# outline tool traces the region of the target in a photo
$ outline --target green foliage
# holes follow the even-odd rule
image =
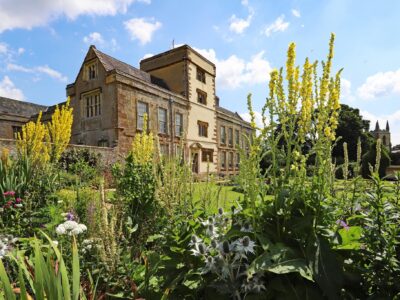
[[[38,239],[33,239],[33,243],[32,256],[26,259],[23,252],[11,257],[18,267],[18,274],[17,285],[19,288],[20,299],[27,299],[32,296],[38,299],[53,299],[78,300],[82,292],[80,284],[80,279],[79,258],[77,245],[75,240],[73,240],[72,247],[72,272],[69,273],[65,262],[60,251],[48,236],[45,235],[49,245],[42,245]],[[6,299],[17,299],[15,292],[5,271],[3,261],[0,259],[0,279],[5,293]],[[32,295],[28,295],[28,290],[32,292]]]
[[[114,166],[113,173],[117,186],[117,190],[115,199],[123,204],[123,210],[125,214],[125,221],[127,225],[125,234],[137,247],[136,251],[143,246],[148,236],[155,232],[162,227],[160,216],[161,212],[160,205],[156,197],[156,188],[157,184],[155,174],[154,166],[152,162],[140,163],[135,161],[132,154],[129,154],[123,166],[118,165]],[[135,226],[138,230],[131,231]]]
[[[376,144],[377,146],[376,140],[371,146],[370,150],[362,156],[362,167],[361,171],[364,178],[368,178],[372,175],[370,171],[370,167],[368,166],[375,166],[376,162],[377,153],[376,150]],[[386,174],[386,169],[390,164],[390,158],[388,149],[385,146],[381,145],[381,157],[379,167],[379,175],[382,179]]]
[[[0,204],[11,209],[0,211],[0,299],[28,299],[28,294],[36,299],[291,299],[397,299],[400,295],[400,174],[393,175],[394,183],[381,180],[388,161],[387,151],[377,143],[363,156],[363,167],[368,179],[361,179],[361,148],[368,149],[360,143],[354,147],[357,137],[365,133],[367,126],[356,110],[343,105],[339,116],[340,72],[332,78],[333,36],[327,61],[322,64],[322,77],[317,76],[317,63],[305,61],[302,75],[295,65],[295,45],[290,44],[285,75],[282,69],[271,73],[270,92],[262,114],[264,127],[257,129],[249,95],[248,102],[254,133],[248,140],[249,148],[241,150],[240,174],[235,180],[235,193],[226,186],[216,184],[216,178],[209,176],[203,183],[194,183],[189,167],[179,159],[157,157],[152,151],[154,142],[152,135],[143,133],[135,139],[134,148],[123,163],[112,168],[117,190],[107,194],[102,181],[97,179],[100,169],[96,159],[88,152],[71,151],[64,154],[60,165],[42,164],[32,168],[30,161],[21,157],[15,160],[3,156],[0,165],[0,186],[6,194],[1,194]],[[341,142],[346,142],[343,153],[333,153],[335,166],[332,162],[332,146],[341,147]],[[77,224],[86,237],[68,235]],[[343,140],[335,140],[335,127]],[[342,180],[335,179],[335,174],[341,173]],[[74,218],[79,224],[64,219]],[[60,249],[55,244],[55,238],[60,242]],[[234,203],[230,211],[223,210]],[[32,236],[44,237],[44,242]],[[47,235],[43,235],[39,228],[43,228]]]
[[[342,158],[344,157],[343,148],[343,143],[347,142],[348,146],[348,155],[350,161],[356,161],[357,155],[357,142],[360,137],[362,145],[362,153],[368,153],[369,149],[373,148],[373,138],[369,132],[369,121],[363,119],[360,113],[359,109],[353,108],[345,104],[341,104],[338,122],[338,127],[336,130],[336,135],[341,138],[335,143],[335,145],[332,150],[332,154],[333,158],[341,157]]]
[[[91,185],[98,186],[99,184],[99,180],[98,178],[103,168],[101,164],[101,154],[91,151],[87,149],[78,149],[72,148],[61,155],[59,162],[60,167],[66,171],[61,173],[62,181],[64,185],[68,187],[78,184],[85,186]]]
[[[100,163],[101,155],[98,153],[91,151],[87,149],[79,149],[73,148],[66,151],[62,154],[60,159],[59,162],[60,166],[65,170],[70,171],[72,167],[73,169],[75,164],[79,162],[83,162],[87,164],[89,166],[94,168],[101,167]]]
[[[6,161],[0,160],[0,199],[4,200],[4,193],[8,191],[14,191],[20,198],[27,191],[29,183],[33,176],[33,172],[31,164],[29,159],[25,158],[20,158],[22,159],[14,160],[9,159]]]

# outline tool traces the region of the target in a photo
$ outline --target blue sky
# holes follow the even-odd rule
[[[217,93],[221,99],[222,106],[246,115],[246,94],[252,92],[255,109],[259,111],[267,95],[268,73],[274,68],[284,65],[287,46],[292,41],[296,42],[298,63],[302,63],[306,56],[320,60],[325,58],[330,33],[334,32],[336,37],[334,69],[344,68],[342,84],[342,103],[359,108],[364,116],[372,121],[372,127],[379,118],[382,127],[388,118],[391,126],[393,145],[400,142],[400,1],[394,0],[377,1],[367,0],[305,0],[301,1],[213,0],[191,1],[174,0],[0,0],[0,96],[6,96],[42,104],[53,104],[65,100],[65,85],[74,81],[85,54],[90,44],[95,44],[100,50],[137,67],[143,57],[170,49],[173,39],[176,45],[188,43],[217,64]]]

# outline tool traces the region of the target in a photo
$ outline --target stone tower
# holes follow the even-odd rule
[[[377,120],[375,128],[371,133],[374,137],[376,139],[381,139],[383,145],[390,151],[391,149],[391,138],[390,129],[388,121],[386,123],[386,128],[384,129],[380,129],[379,123]]]

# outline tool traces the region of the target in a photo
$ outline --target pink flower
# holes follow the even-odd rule
[[[16,201],[15,201],[17,204],[22,202],[22,199],[20,198],[16,198]]]
[[[6,196],[15,196],[15,192],[13,191],[6,191],[8,192],[4,192],[3,195]]]

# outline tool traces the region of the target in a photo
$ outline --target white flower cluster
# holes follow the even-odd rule
[[[210,272],[216,274],[221,281],[229,282],[228,286],[240,286],[241,292],[245,293],[254,292],[259,292],[265,289],[259,276],[258,275],[249,277],[247,273],[249,263],[248,258],[248,254],[254,254],[255,242],[251,240],[249,236],[242,236],[233,241],[229,241],[225,236],[230,227],[233,217],[238,212],[232,208],[232,214],[226,213],[220,208],[217,215],[210,217],[202,223],[205,228],[205,234],[210,238],[203,241],[202,239],[194,235],[189,244],[192,254],[203,258],[205,262],[205,266],[203,269],[203,274]],[[243,224],[240,229],[241,232],[251,233],[252,229],[250,225]],[[239,226],[239,221],[235,224]]]
[[[78,235],[82,233],[87,230],[87,227],[83,224],[78,224],[77,222],[70,220],[68,220],[63,223],[57,226],[56,231],[57,234],[62,235],[66,234],[71,235]]]
[[[0,259],[6,255],[12,248],[12,246],[17,240],[17,238],[15,238],[11,235],[0,235]]]
[[[89,239],[85,239],[82,241],[81,248],[82,253],[89,253],[92,249],[97,248],[100,246],[99,242],[102,241],[98,238],[93,238]]]

